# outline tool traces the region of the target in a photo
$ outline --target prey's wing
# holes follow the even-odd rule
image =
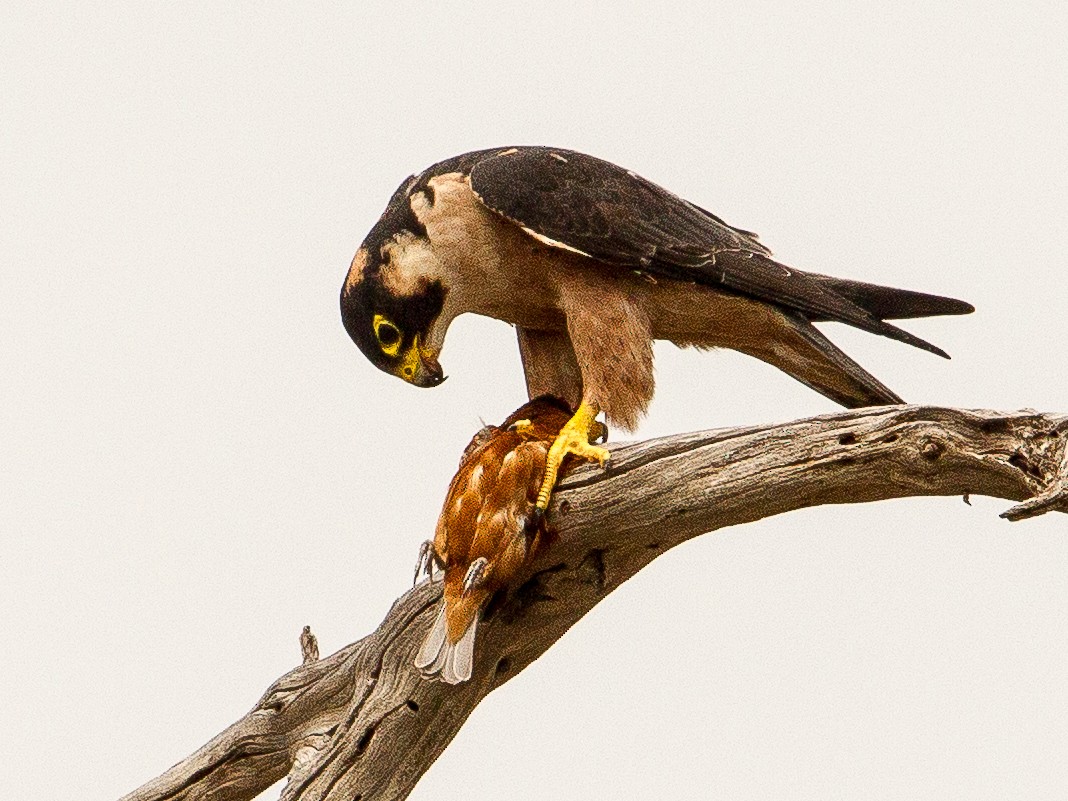
[[[602,262],[633,271],[720,287],[801,313],[810,318],[836,320],[946,356],[942,350],[886,322],[830,289],[825,282],[775,261],[753,234],[730,226],[721,219],[632,172],[604,160],[571,151],[544,147],[519,147],[487,154],[476,162],[470,172],[471,188],[481,202],[543,243],[579,253]]]
[[[494,582],[507,585],[528,556],[532,542],[529,526],[544,469],[549,443],[538,441],[520,442],[506,453],[495,476],[491,476],[478,513],[470,553],[472,559],[482,557],[489,560]]]

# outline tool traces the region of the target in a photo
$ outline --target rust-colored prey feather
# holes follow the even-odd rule
[[[440,674],[444,680],[453,683],[470,678],[473,659],[474,635],[479,615],[495,592],[508,586],[525,563],[535,554],[545,535],[540,516],[534,512],[549,447],[572,414],[567,404],[544,395],[520,407],[500,426],[485,426],[472,440],[451,483],[439,520],[433,544],[434,555],[444,567],[443,598],[439,615],[415,662],[428,675]]]

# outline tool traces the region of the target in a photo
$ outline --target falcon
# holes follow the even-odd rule
[[[626,169],[594,157],[559,148],[528,146],[474,151],[439,162],[402,183],[355,254],[341,292],[341,312],[346,331],[374,365],[419,387],[435,387],[445,379],[438,359],[450,324],[460,314],[477,313],[514,324],[529,396],[554,394],[578,408],[553,445],[537,506],[546,508],[559,464],[568,452],[605,465],[609,452],[589,443],[598,413],[614,425],[633,430],[653,396],[653,340],[668,340],[682,347],[730,348],[764,360],[846,408],[903,403],[902,399],[835,346],[813,324],[822,321],[839,321],[949,358],[945,352],[886,320],[970,313],[974,307],[959,300],[802,271],[776,261],[755,234],[729,225],[717,216]]]
[[[500,426],[485,426],[472,440],[451,483],[432,542],[424,544],[416,570],[416,579],[424,569],[432,576],[434,564],[444,568],[442,604],[414,663],[427,677],[440,675],[445,682],[455,684],[471,678],[475,639],[479,615],[497,590],[507,587],[522,566],[534,555],[544,539],[543,516],[538,513],[536,502],[551,445],[573,414],[571,409],[559,400],[544,395],[522,406]]]

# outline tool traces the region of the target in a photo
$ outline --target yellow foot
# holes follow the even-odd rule
[[[570,454],[589,461],[595,461],[605,468],[611,455],[607,449],[592,445],[590,441],[607,435],[607,429],[595,419],[599,409],[593,404],[583,403],[569,421],[560,431],[547,456],[544,478],[538,496],[536,508],[543,513],[548,507],[552,491],[556,483],[560,467],[566,457]]]

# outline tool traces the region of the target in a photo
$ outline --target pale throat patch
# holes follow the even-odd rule
[[[428,181],[433,193],[417,192],[411,196],[410,202],[414,215],[426,228],[429,240],[439,258],[439,268],[443,282],[448,287],[455,287],[469,280],[475,281],[485,273],[500,269],[500,246],[496,226],[500,224],[495,217],[477,198],[470,186],[469,179],[461,173],[453,172],[436,176]]]
[[[427,183],[435,190],[436,203],[432,206],[424,193],[417,193],[411,197],[411,206],[418,219],[430,228],[437,227],[433,218],[435,210],[442,216],[452,215],[462,218],[456,228],[467,233],[469,239],[473,239],[472,233],[483,228],[484,214],[489,210],[471,186],[470,176],[455,172],[436,176]],[[590,258],[588,253],[559,241],[553,239],[515,221],[509,220],[511,224],[518,225],[522,231],[544,245],[578,254]],[[519,151],[513,148],[496,155],[505,156]],[[553,157],[566,162],[565,158],[552,152]]]
[[[383,251],[389,254],[389,263],[383,265],[380,272],[383,285],[393,294],[399,296],[410,296],[418,292],[429,281],[443,279],[443,268],[429,241],[408,231],[400,231],[383,246]]]

